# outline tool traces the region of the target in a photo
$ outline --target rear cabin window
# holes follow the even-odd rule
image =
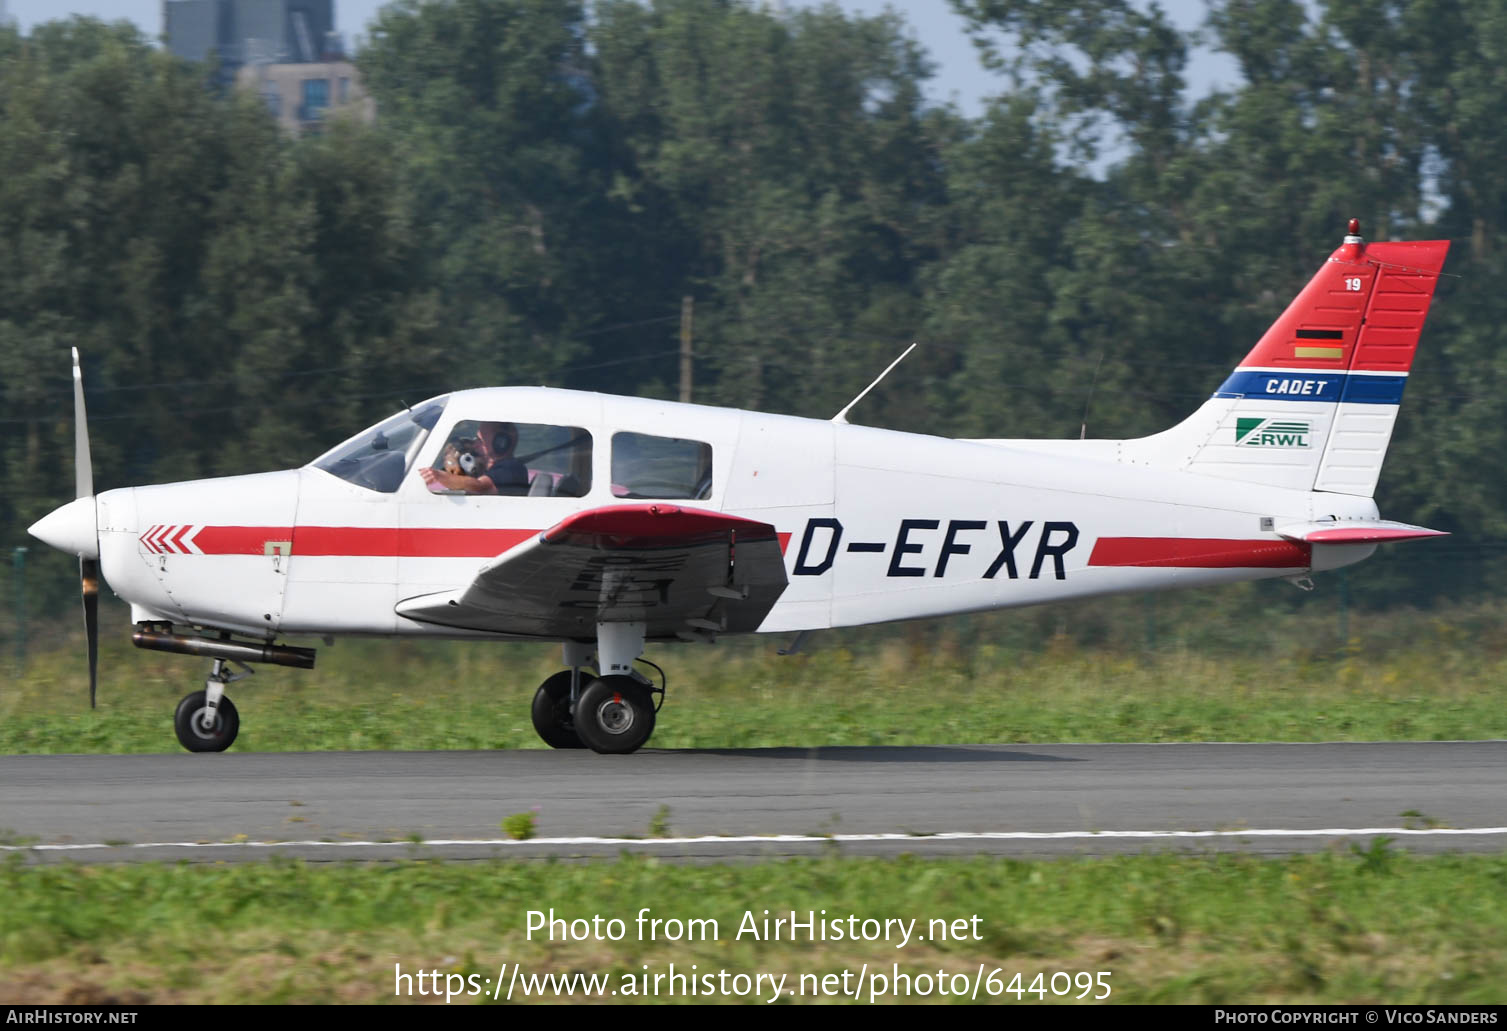
[[[591,488],[592,438],[588,431],[579,427],[492,421],[464,420],[457,423],[430,469],[421,470],[430,491],[437,493],[543,497],[583,497]]]
[[[710,497],[712,485],[712,450],[710,444],[688,439],[670,438],[630,432],[618,432],[612,437],[612,491],[615,496],[632,499],[705,499]]]

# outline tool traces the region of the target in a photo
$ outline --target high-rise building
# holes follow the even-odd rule
[[[227,85],[234,81],[240,68],[251,63],[309,63],[343,59],[343,46],[334,26],[334,0],[163,0],[163,23],[168,49],[177,56],[196,61],[219,60],[218,82]]]

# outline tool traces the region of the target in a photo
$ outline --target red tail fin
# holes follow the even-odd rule
[[[1239,368],[1294,369],[1330,372],[1408,372],[1411,366],[1418,339],[1450,241],[1391,242],[1366,244],[1353,234],[1329,259],[1240,364]]]

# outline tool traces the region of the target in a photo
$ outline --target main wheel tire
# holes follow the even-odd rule
[[[570,695],[572,671],[564,670],[551,676],[538,688],[532,702],[531,713],[533,725],[540,738],[553,749],[579,749],[585,746],[573,726],[570,708]],[[584,672],[580,675],[583,689],[593,681],[591,675]]]
[[[205,727],[202,718],[207,709],[206,692],[201,690],[185,696],[175,710],[174,725],[177,737],[184,748],[192,752],[218,752],[226,750],[236,739],[239,727],[239,716],[235,706],[228,697],[223,696],[216,708],[213,727]]]
[[[626,754],[635,751],[648,741],[655,727],[655,708],[650,690],[638,680],[624,675],[612,675],[596,680],[581,693],[577,704],[574,723],[576,732],[584,743],[599,754]]]

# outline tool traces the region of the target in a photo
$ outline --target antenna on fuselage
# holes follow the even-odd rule
[[[835,423],[847,424],[846,414],[871,391],[902,361],[917,347],[918,343],[913,343],[881,373],[872,383],[861,392],[831,420]]]
[[[1086,439],[1086,422],[1093,395],[1104,358],[1104,351],[1100,352],[1086,400],[1080,428],[1080,440]]]

